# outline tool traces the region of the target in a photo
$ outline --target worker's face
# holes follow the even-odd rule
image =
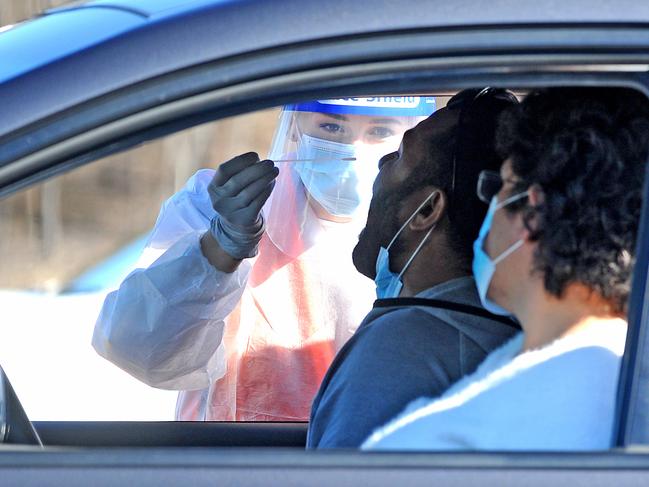
[[[405,133],[397,151],[385,155],[379,162],[379,173],[374,182],[372,198],[365,227],[359,236],[359,241],[353,252],[353,261],[358,271],[370,278],[374,279],[376,271],[375,266],[380,246],[387,247],[403,223],[415,210],[428,193],[422,187],[414,191],[409,190],[421,164],[433,164],[435,160],[434,156],[435,140],[456,126],[458,118],[458,110],[441,109]],[[401,253],[400,238],[390,248],[391,262],[395,262],[392,257]]]
[[[408,125],[408,119],[404,117],[398,117],[334,114],[314,112],[300,112],[297,121],[299,133],[339,143],[357,145],[373,145],[382,144],[395,148]]]
[[[296,168],[303,182],[309,203],[319,218],[340,222],[349,221],[358,209],[368,204],[371,194],[371,187],[378,170],[378,161],[384,154],[395,150],[403,133],[414,119],[410,117],[398,117],[332,114],[315,112],[303,112],[298,114],[297,123],[298,158],[309,159],[321,159],[321,162],[297,162]]]

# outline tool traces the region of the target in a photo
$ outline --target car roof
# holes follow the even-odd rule
[[[6,61],[0,65],[0,103],[12,117],[0,117],[0,136],[52,113],[56,113],[80,102],[153,77],[216,60],[286,45],[390,31],[403,32],[426,28],[441,29],[475,26],[563,24],[649,24],[649,2],[592,0],[518,2],[511,0],[493,0],[486,8],[483,0],[400,0],[350,1],[276,0],[96,0],[76,3],[48,11],[45,15],[19,25],[0,34],[0,58]]]
[[[85,0],[75,2],[70,5],[66,5],[48,10],[48,12],[52,12],[80,8],[96,7],[118,9],[129,11],[136,14],[148,17],[163,15],[174,15],[180,12],[200,8],[206,5],[225,3],[232,0]]]
[[[331,21],[313,27],[317,30],[331,26],[339,30],[360,31],[372,26],[374,19],[387,20],[400,28],[437,25],[482,25],[494,23],[563,22],[638,22],[643,20],[636,15],[641,11],[648,12],[644,2],[621,0],[615,3],[604,0],[573,0],[569,2],[547,1],[524,2],[508,0],[493,0],[486,9],[483,0],[458,0],[451,2],[440,0],[401,0],[397,2],[390,0],[371,0],[351,2],[347,0],[330,0],[326,2],[310,0],[138,0],[88,0],[49,10],[54,12],[80,8],[114,8],[127,10],[151,17],[172,17],[187,12],[209,8],[226,9],[229,5],[246,6],[254,10],[269,6],[273,20],[277,21],[279,26],[288,22],[294,28],[293,21],[305,15],[323,18]],[[301,7],[295,10],[285,10],[288,6]],[[250,18],[251,24],[260,19]],[[368,22],[358,23],[364,17]]]

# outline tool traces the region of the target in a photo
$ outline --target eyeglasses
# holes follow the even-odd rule
[[[476,191],[478,198],[486,204],[490,204],[494,196],[495,196],[499,193],[503,186],[505,181],[514,184],[521,182],[514,179],[503,179],[499,172],[487,170],[482,170],[479,175]]]
[[[493,198],[503,187],[503,180],[498,172],[487,170],[482,170],[479,175],[476,190],[478,198],[484,203],[489,204]]]

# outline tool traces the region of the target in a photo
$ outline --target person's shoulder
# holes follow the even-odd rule
[[[621,356],[607,346],[590,345],[547,356],[544,360],[539,360],[538,366],[535,370],[553,372],[562,380],[569,381],[576,380],[579,382],[584,382],[588,376],[597,381],[603,374],[612,375],[616,375],[621,361]]]
[[[436,319],[428,314],[415,308],[400,308],[387,313],[382,314],[369,322],[352,337],[341,351],[344,355],[337,364],[339,371],[346,377],[345,381],[349,384],[359,381],[364,382],[367,376],[375,374],[377,370],[390,371],[384,383],[392,383],[393,378],[399,381],[406,380],[402,374],[407,371],[408,381],[411,385],[417,381],[416,377],[426,376],[426,390],[428,394],[434,385],[433,379],[441,377],[440,382],[445,382],[443,370],[439,368],[439,363],[447,353],[438,344],[448,342],[434,326],[417,326],[423,321],[429,322]]]
[[[489,389],[519,389],[522,394],[530,394],[529,387],[533,383],[535,392],[540,397],[548,396],[557,390],[563,390],[562,394],[567,397],[593,398],[597,391],[612,390],[616,387],[621,356],[605,346],[562,347],[560,342],[550,346],[520,354],[493,371],[485,379]]]
[[[391,308],[387,308],[371,322],[372,327],[377,331],[386,332],[406,329],[411,330],[415,329],[430,330],[432,324],[434,329],[440,327],[452,329],[444,319],[436,314],[426,307],[420,306],[411,306],[409,305]]]
[[[374,342],[384,343],[389,340],[397,341],[398,343],[411,342],[418,344],[423,337],[437,336],[447,333],[457,334],[457,330],[453,329],[445,321],[421,308],[412,306],[404,306],[386,310],[366,324],[357,338],[367,344]]]

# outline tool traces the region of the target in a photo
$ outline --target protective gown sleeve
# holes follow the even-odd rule
[[[137,268],[127,276],[118,289],[107,295],[95,326],[92,343],[98,353],[139,380],[153,387],[176,390],[193,390],[206,388],[225,373],[225,351],[222,342],[225,318],[234,310],[242,296],[250,270],[250,262],[244,261],[234,273],[223,273],[211,266],[200,250],[200,238],[208,228],[211,217],[215,215],[207,191],[207,185],[215,172],[211,170],[201,170],[190,179],[184,188],[165,202]]]

